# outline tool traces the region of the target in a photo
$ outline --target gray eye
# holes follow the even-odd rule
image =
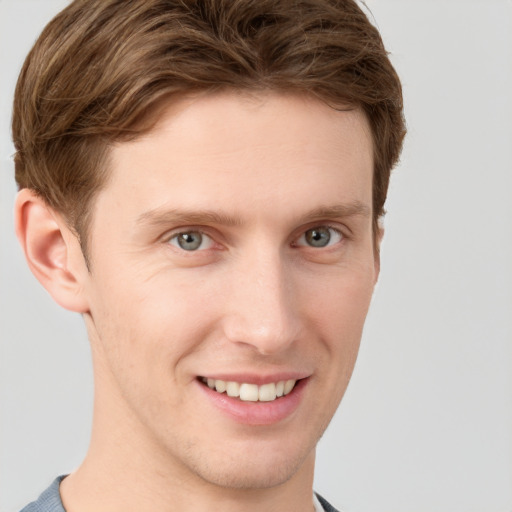
[[[200,248],[203,242],[203,235],[198,231],[191,231],[178,234],[171,239],[171,243],[186,251],[194,251]]]
[[[324,247],[330,244],[331,237],[330,228],[326,227],[317,227],[307,230],[304,235],[306,243],[313,247]]]

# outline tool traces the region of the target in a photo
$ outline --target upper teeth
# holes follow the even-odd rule
[[[289,394],[295,385],[296,381],[292,379],[284,381],[280,381],[275,383],[270,383],[259,386],[255,384],[244,383],[240,383],[233,381],[227,381],[209,378],[207,379],[203,378],[203,382],[207,384],[209,388],[214,389],[220,393],[225,393],[231,397],[237,397],[244,401],[272,401],[279,397]]]

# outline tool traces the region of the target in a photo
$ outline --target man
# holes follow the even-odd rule
[[[83,315],[91,344],[95,383],[95,402],[91,444],[83,464],[71,475],[59,478],[27,511],[195,510],[335,510],[312,490],[315,447],[342,398],[354,366],[363,325],[379,270],[380,227],[390,171],[398,158],[404,133],[400,84],[379,35],[356,4],[348,0],[245,1],[82,0],[73,2],[46,27],[27,59],[17,85],[13,119],[16,177],[20,190],[16,203],[16,230],[31,270],[59,305]]]

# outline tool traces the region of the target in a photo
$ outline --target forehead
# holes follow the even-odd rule
[[[187,207],[219,209],[267,210],[271,203],[277,214],[279,205],[291,212],[307,199],[312,209],[322,202],[358,202],[370,204],[373,161],[371,132],[365,117],[358,109],[336,110],[313,98],[300,95],[271,93],[245,94],[224,92],[181,99],[166,106],[153,130],[136,140],[117,144],[111,152],[111,178],[99,198],[100,202],[117,199],[117,204],[139,215],[142,210],[164,207],[170,203],[185,202]]]

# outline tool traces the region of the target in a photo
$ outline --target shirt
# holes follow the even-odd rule
[[[20,511],[22,512],[66,512],[63,506],[59,490],[61,481],[68,475],[63,475],[56,478],[53,482],[39,497],[36,501],[30,503]],[[315,512],[340,512],[333,507],[323,498],[315,493],[313,495],[313,503]]]

